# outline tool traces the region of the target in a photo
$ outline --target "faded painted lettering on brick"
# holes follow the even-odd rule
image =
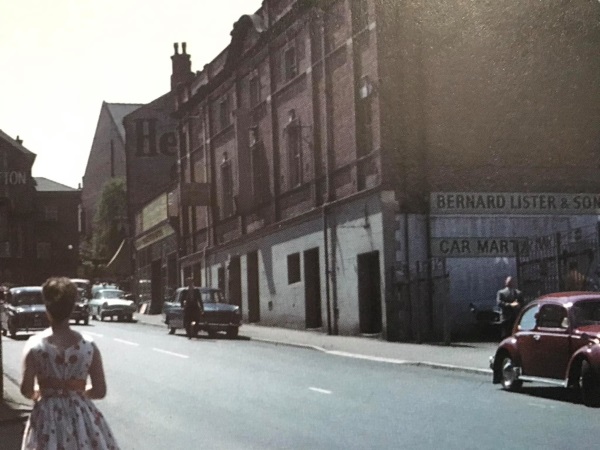
[[[600,194],[582,193],[573,194],[559,193],[487,193],[465,192],[433,192],[430,197],[430,210],[432,215],[573,215],[600,214]]]
[[[26,185],[28,177],[26,172],[10,171],[0,171],[0,185]]]
[[[439,257],[453,258],[460,257],[504,257],[527,256],[533,251],[537,251],[548,248],[552,245],[551,241],[552,237],[541,237],[533,239],[502,237],[440,237],[431,239],[431,250],[432,256]]]

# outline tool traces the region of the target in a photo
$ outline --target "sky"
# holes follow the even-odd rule
[[[187,52],[191,57],[193,71],[199,71],[230,43],[232,26],[242,15],[255,13],[261,7],[262,0],[171,0],[167,1],[125,0],[0,0],[0,129],[13,138],[19,136],[26,148],[37,155],[32,171],[33,177],[43,177],[76,189],[82,181],[103,101],[110,103],[148,103],[169,91],[173,43],[187,42]]]

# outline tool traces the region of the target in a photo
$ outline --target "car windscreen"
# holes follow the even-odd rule
[[[125,292],[120,290],[112,290],[108,289],[110,290],[103,290],[98,292],[97,294],[97,298],[101,298],[105,299],[108,298],[123,299],[125,295]]]
[[[200,291],[202,303],[227,303],[222,291],[218,290],[198,290],[196,291]],[[188,294],[187,288],[181,292],[180,298],[182,302],[186,301]]]
[[[15,306],[34,305],[43,304],[43,300],[41,292],[37,292],[33,291],[34,292],[21,292],[16,294],[12,294],[11,304]]]
[[[574,326],[600,325],[600,299],[589,301],[579,301],[573,305],[573,312]]]
[[[202,294],[202,301],[205,303],[226,303],[225,299],[221,291],[216,290],[212,290],[210,291],[203,291]]]

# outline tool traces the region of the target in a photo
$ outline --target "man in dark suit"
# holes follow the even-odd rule
[[[502,325],[502,339],[511,335],[514,323],[521,308],[523,307],[524,301],[523,295],[521,291],[517,289],[515,279],[510,276],[505,279],[505,287],[497,292],[497,303],[502,310],[502,316],[503,320]]]
[[[194,327],[193,323],[199,321],[203,311],[203,307],[199,292],[197,290],[194,285],[193,278],[189,277],[187,280],[188,291],[184,299],[183,312],[183,321],[188,339],[191,339],[195,334],[193,329]]]

